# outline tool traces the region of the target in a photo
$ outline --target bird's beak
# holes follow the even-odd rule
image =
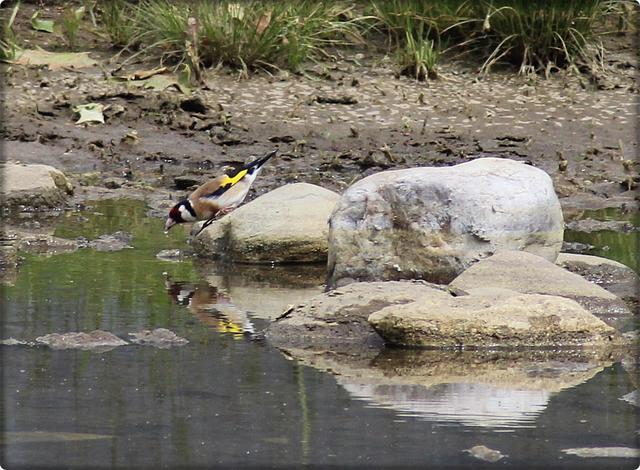
[[[170,218],[167,218],[165,225],[165,232],[169,232],[167,231],[176,224],[175,220],[173,218],[169,217]]]

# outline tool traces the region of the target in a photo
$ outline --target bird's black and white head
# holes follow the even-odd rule
[[[177,224],[188,222],[193,222],[197,220],[196,214],[189,200],[184,200],[179,202],[171,208],[170,212],[165,224],[165,231],[167,231],[172,227]]]

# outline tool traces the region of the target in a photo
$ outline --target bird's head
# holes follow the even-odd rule
[[[170,212],[165,224],[165,231],[167,231],[172,227],[177,224],[188,222],[192,222],[196,220],[196,215],[191,204],[189,200],[184,200],[179,202],[171,208]]]

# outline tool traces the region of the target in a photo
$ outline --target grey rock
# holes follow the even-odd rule
[[[18,274],[18,267],[20,259],[18,254],[17,239],[15,235],[9,235],[5,233],[0,233],[0,284],[7,285],[14,285]]]
[[[363,179],[347,189],[340,199],[330,219],[328,281],[330,287],[342,286],[351,282],[421,278],[432,282],[447,283],[476,261],[501,250],[527,250],[553,262],[561,248],[563,233],[563,216],[550,177],[542,170],[507,159],[483,158],[451,167],[433,168],[418,168],[381,172]]]
[[[105,180],[104,181],[104,186],[108,189],[118,189],[122,187],[123,183],[126,180],[119,178],[109,178]]]
[[[174,179],[174,184],[177,190],[186,190],[202,183],[201,179],[196,178],[188,176],[176,176]]]
[[[164,328],[157,328],[153,330],[143,330],[139,332],[129,334],[132,338],[131,343],[135,344],[150,345],[161,349],[165,349],[174,346],[182,346],[188,343],[188,340],[177,335],[173,332]]]
[[[283,186],[263,195],[244,205],[211,224],[193,240],[193,247],[196,254],[206,257],[227,257],[237,262],[254,263],[307,262],[321,262],[326,260],[327,250],[328,218],[339,196],[333,192],[317,186],[305,183],[297,183]],[[201,224],[195,224],[194,230],[198,230]]]
[[[30,343],[26,341],[17,340],[17,339],[11,337],[11,338],[0,340],[0,345],[8,346],[23,345],[30,345]]]
[[[109,332],[99,330],[95,330],[89,333],[81,332],[53,333],[35,338],[36,343],[43,344],[48,346],[53,349],[75,349],[90,350],[98,352],[102,352],[107,351],[116,347],[128,344],[127,342]]]
[[[467,452],[472,456],[477,459],[493,463],[498,461],[505,457],[499,450],[495,450],[487,447],[483,445],[476,445],[469,449],[466,449],[465,452]]]
[[[594,245],[578,242],[568,242],[564,241],[562,247],[562,252],[573,253],[585,253],[595,248]]]
[[[46,234],[24,234],[17,243],[18,250],[30,253],[50,255],[73,252],[77,250],[80,244],[75,240],[61,238]]]
[[[629,302],[636,307],[640,301],[640,277],[632,269],[625,265],[616,261],[596,256],[566,253],[560,253],[556,261],[557,265],[579,275],[587,280],[600,286],[619,297]]]
[[[185,256],[181,249],[167,249],[166,250],[162,250],[156,254],[156,258],[167,261],[181,261]]]
[[[73,188],[69,181],[63,173],[51,166],[38,164],[20,164],[12,162],[7,162],[0,165],[0,171],[2,171],[3,183],[0,187],[0,194],[6,207],[13,210],[23,206],[38,208],[56,208],[64,205],[69,195],[73,193]]]
[[[589,218],[585,219],[574,220],[567,223],[566,228],[574,231],[590,233],[600,231],[613,231],[627,233],[638,229],[631,222],[614,220],[602,221]]]
[[[119,231],[112,234],[108,234],[102,235],[96,239],[89,241],[86,246],[97,251],[118,251],[124,249],[133,248],[129,245],[132,239],[132,235],[124,232]]]
[[[615,322],[616,318],[631,316],[631,312],[622,300],[612,293],[597,285],[588,281],[580,276],[558,266],[539,256],[522,251],[504,251],[496,254],[475,264],[461,274],[449,284],[452,286],[467,291],[474,288],[483,287],[496,287],[508,289],[521,293],[536,294],[542,294],[565,297],[575,300],[582,306],[592,313],[609,322]]]

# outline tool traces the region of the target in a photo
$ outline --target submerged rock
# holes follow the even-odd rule
[[[16,237],[5,233],[0,233],[0,284],[9,285],[13,285],[17,278],[18,266],[20,259],[18,253],[17,241]]]
[[[505,457],[499,450],[491,449],[483,445],[476,445],[469,449],[466,449],[465,452],[467,452],[472,456],[477,459],[493,463],[498,461]]]
[[[17,340],[17,339],[11,337],[11,338],[0,340],[0,345],[10,346],[21,345],[32,345],[32,344],[26,341]]]
[[[600,231],[611,231],[627,233],[638,229],[630,221],[610,220],[602,221],[588,218],[570,221],[566,224],[566,228],[574,231],[590,233]]]
[[[640,449],[624,447],[586,447],[584,448],[576,448],[562,449],[563,452],[569,455],[573,455],[584,458],[640,458]]]
[[[305,183],[295,183],[286,185],[269,192],[238,208],[226,216],[214,222],[194,239],[193,247],[197,255],[208,257],[223,257],[246,263],[315,262],[325,261],[327,256],[328,218],[339,196],[335,193],[321,187]],[[202,224],[196,224],[194,229],[198,229]]]
[[[102,439],[113,439],[114,435],[103,435],[88,433],[77,433],[54,431],[5,431],[2,438],[3,444],[45,443],[59,443],[83,441]]]
[[[47,345],[53,349],[78,349],[87,350],[106,351],[122,345],[127,345],[128,343],[120,338],[108,332],[100,330],[95,330],[89,333],[79,332],[57,333],[53,333],[35,338],[36,343]]]
[[[139,332],[129,334],[132,338],[131,343],[135,344],[150,345],[161,349],[165,349],[174,346],[181,346],[190,342],[186,339],[178,336],[173,332],[164,328],[157,328],[153,330],[143,330]]]
[[[512,160],[492,158],[483,158],[451,167],[410,169],[381,172],[363,179],[347,189],[338,202],[330,220],[328,282],[330,287],[342,286],[351,282],[421,278],[434,282],[447,283],[476,261],[501,250],[526,250],[554,262],[562,244],[563,232],[562,212],[549,175],[541,170]]]
[[[26,252],[40,254],[50,255],[73,252],[79,248],[79,244],[76,240],[72,240],[56,237],[46,234],[33,234],[29,235],[22,235],[18,243],[18,250]]]
[[[96,239],[89,241],[86,246],[97,251],[120,251],[118,250],[133,248],[130,245],[133,237],[132,235],[124,232],[119,231],[112,234],[101,235]]]
[[[632,315],[622,300],[612,293],[597,285],[586,280],[580,276],[558,266],[541,257],[522,251],[504,251],[496,254],[475,264],[461,274],[449,284],[453,287],[465,290],[486,287],[495,287],[507,289],[526,294],[541,294],[571,298],[592,313],[608,321],[613,321],[617,318]]]
[[[578,242],[570,242],[564,241],[562,245],[562,252],[571,253],[585,253],[595,248],[594,245]],[[560,253],[559,256],[563,254],[564,253]]]
[[[386,307],[370,315],[368,321],[388,343],[401,346],[438,348],[443,347],[538,347],[567,346],[602,346],[622,341],[617,331],[587,311],[573,300],[555,296],[534,294],[522,294],[504,289],[480,289],[470,291],[470,295],[455,297],[443,295],[431,296],[414,302]]]
[[[0,193],[7,208],[14,209],[23,206],[39,208],[55,208],[63,206],[68,196],[73,193],[73,188],[69,181],[63,173],[51,166],[36,164],[20,164],[12,162],[5,162],[0,167],[3,178],[3,183],[0,187]]]
[[[166,249],[162,250],[156,254],[156,258],[166,261],[181,261],[186,257],[182,250],[178,249]]]

